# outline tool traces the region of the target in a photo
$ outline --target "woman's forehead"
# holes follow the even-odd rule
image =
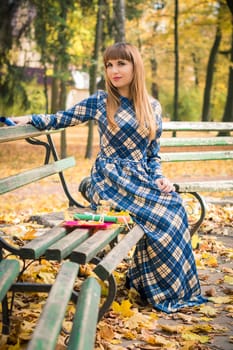
[[[120,61],[128,61],[128,62],[130,61],[125,59],[119,58],[115,59],[108,59],[107,62],[114,63],[116,63]]]
[[[104,58],[105,58],[105,62],[112,60],[117,60],[121,59],[129,61],[132,61],[132,57],[129,51],[130,50],[128,50],[124,48],[118,48],[114,47],[108,50],[107,51]]]

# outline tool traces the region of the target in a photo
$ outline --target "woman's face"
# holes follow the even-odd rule
[[[106,68],[106,73],[113,86],[118,89],[120,95],[124,96],[125,97],[129,97],[130,93],[130,89],[129,88],[133,78],[133,65],[130,61],[122,59],[118,59],[114,60],[111,60],[107,61]]]

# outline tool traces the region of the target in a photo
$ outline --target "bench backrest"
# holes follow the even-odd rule
[[[161,160],[164,162],[191,161],[208,160],[233,159],[233,123],[213,122],[163,122],[163,135],[160,142],[161,147],[163,147],[163,152],[161,152]],[[175,133],[176,137],[165,137],[170,132]],[[205,133],[204,137],[200,137],[200,132],[204,132]],[[188,136],[184,137],[183,134],[188,132]],[[216,136],[223,133],[227,136]],[[191,151],[187,149],[191,147]],[[177,137],[178,132],[180,137]]]
[[[49,131],[41,131],[30,125],[25,126],[7,127],[0,127],[0,143],[9,142],[24,139],[28,140],[30,143],[37,144],[44,146],[46,150],[46,164],[17,174],[15,175],[0,179],[0,194],[6,193],[33,182],[38,181],[46,177],[56,174],[61,174],[65,170],[71,167],[75,166],[75,157],[69,157],[59,160],[52,140],[51,135],[55,133],[61,133],[64,129],[55,130]],[[42,136],[46,136],[48,141],[41,141],[34,138],[36,137],[40,137]],[[50,157],[51,153],[53,157],[52,161]]]

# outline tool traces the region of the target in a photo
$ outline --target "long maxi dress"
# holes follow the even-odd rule
[[[106,114],[106,105],[107,93],[100,90],[93,95],[82,101],[65,111],[61,111],[51,115],[43,115],[33,114],[31,124],[40,129],[53,129],[71,126],[94,119],[98,126],[100,141],[100,150],[92,169],[91,176],[90,198],[92,198],[91,206],[95,210],[100,199],[110,200],[112,207],[118,210],[125,210],[129,211],[134,221],[141,226],[145,234],[136,247],[131,268],[128,273],[130,283],[141,295],[145,299],[157,309],[169,313],[178,311],[182,307],[202,304],[206,299],[202,297],[194,258],[191,245],[187,217],[181,198],[176,192],[165,193],[160,191],[156,183],[156,179],[163,177],[160,164],[159,151],[159,140],[162,130],[161,106],[157,100],[151,100],[157,127],[156,137],[151,143],[148,138],[148,131],[143,127],[139,126],[136,119],[132,101],[124,97],[120,97],[121,104],[115,116],[116,128],[108,125]]]

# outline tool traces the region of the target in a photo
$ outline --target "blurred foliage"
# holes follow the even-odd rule
[[[215,66],[214,78],[211,95],[211,120],[221,120],[224,108],[227,90],[230,59],[231,32],[232,28],[231,19],[231,14],[225,0],[221,0],[221,12],[219,16],[219,2],[214,0],[204,0],[200,2],[193,0],[179,0],[179,53],[180,57],[179,106],[179,120],[199,120],[201,112],[207,65],[210,50],[214,41],[217,24],[221,26],[222,38]],[[159,100],[160,98],[166,116],[172,116],[173,107],[172,106],[174,90],[174,0],[135,0],[126,0],[126,40],[139,47],[145,63],[146,75],[148,90],[150,91],[153,82],[157,83]],[[17,33],[17,44],[14,35],[12,48],[7,54],[8,61],[11,66],[18,65],[19,55],[26,57],[23,65],[33,64],[29,54],[43,51],[46,68],[56,77],[58,72],[53,71],[52,62],[61,54],[60,47],[59,33],[64,27],[63,19],[59,14],[61,9],[59,0],[54,1],[28,0],[21,3],[31,9],[30,24],[25,20],[24,24],[28,24],[27,29],[22,36],[22,25],[20,26],[24,13],[22,9],[14,18],[14,33]],[[88,1],[84,0],[78,2],[70,0],[65,0],[64,4],[68,10],[65,30],[67,59],[70,70],[75,69],[88,72],[91,64],[91,59],[94,45],[96,14],[98,9],[97,0]],[[34,111],[40,109],[44,102],[38,98],[33,100],[32,105],[20,77],[7,66],[0,67],[5,80],[3,93],[1,93],[0,106],[1,113],[6,114],[9,109],[23,113],[31,107]],[[113,1],[104,1],[103,30],[103,48],[113,42],[112,31]],[[58,73],[70,84],[71,78],[67,71]],[[31,95],[36,83],[28,81],[27,88],[31,83]],[[102,60],[99,65],[99,77],[103,73]],[[151,59],[156,63],[156,69],[152,72]],[[33,5],[37,10],[38,16],[33,15]],[[40,57],[35,56],[34,60],[37,65]]]
[[[202,95],[200,90],[194,87],[190,89],[184,88],[180,90],[179,113],[179,120],[192,121],[196,121],[200,120]],[[160,96],[160,100],[163,108],[163,114],[166,119],[171,119],[173,111],[173,94],[166,91],[161,90]]]

